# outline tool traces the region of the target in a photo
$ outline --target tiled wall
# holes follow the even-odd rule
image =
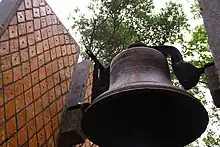
[[[70,78],[74,69],[75,60],[78,56],[76,43],[69,36],[66,30],[53,12],[44,0],[24,0],[4,34],[0,39],[0,64],[1,62],[0,71],[0,147],[10,146],[8,147],[26,146],[34,147],[37,146],[44,146],[53,147],[56,142],[56,137],[58,133],[61,114],[62,109],[66,99],[66,94],[70,84]]]
[[[85,98],[84,101],[87,102],[91,103],[92,90],[92,86],[93,82],[92,84],[93,80],[93,65],[91,65],[90,68],[89,78],[88,78],[86,90],[85,94]]]

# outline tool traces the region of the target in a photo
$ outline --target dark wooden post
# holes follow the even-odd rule
[[[89,76],[90,70],[90,65],[92,64],[90,60],[85,60],[82,62],[77,64],[76,67],[74,74],[73,72],[69,94],[68,92],[67,102],[62,113],[62,117],[61,121],[60,132],[58,139],[58,146],[61,147],[69,147],[77,144],[84,143],[86,138],[83,134],[83,133],[81,129],[81,119],[83,115],[84,111],[84,107],[83,106],[87,105],[84,101],[86,91],[86,87]]]

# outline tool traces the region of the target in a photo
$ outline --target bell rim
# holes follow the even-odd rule
[[[199,99],[196,98],[191,94],[182,89],[174,87],[175,86],[166,85],[152,84],[146,85],[142,83],[143,84],[139,84],[131,83],[128,85],[119,87],[119,88],[110,89],[107,91],[103,93],[96,98],[95,98],[91,104],[101,100],[105,98],[106,97],[120,93],[127,92],[127,91],[140,90],[161,90],[177,92],[184,95],[188,96],[192,98],[200,103]],[[102,97],[101,99],[99,98]],[[88,107],[89,108],[91,105]]]
[[[86,112],[90,111],[93,106],[94,108],[94,104],[96,104],[100,102],[103,102],[103,100],[107,100],[104,98],[109,97],[110,97],[116,94],[123,93],[128,91],[143,90],[161,90],[173,92],[178,93],[187,97],[188,98],[189,98],[197,104],[197,106],[199,106],[203,112],[205,121],[204,122],[204,126],[205,126],[202,130],[202,131],[197,137],[192,140],[191,140],[186,144],[184,144],[184,146],[191,143],[201,136],[205,131],[206,130],[209,123],[209,118],[208,113],[205,108],[202,104],[199,99],[196,98],[191,94],[179,88],[173,87],[174,86],[160,85],[156,85],[158,86],[152,85],[137,85],[133,86],[127,86],[114,89],[111,89],[98,96],[96,99],[94,99],[90,106],[85,110],[84,117],[83,115],[81,122],[81,126],[84,133],[83,123],[85,123],[85,117],[89,117],[88,116]],[[92,137],[88,136],[87,137],[88,139],[93,140]],[[113,99],[107,99],[111,101]],[[96,141],[93,142],[96,143]]]

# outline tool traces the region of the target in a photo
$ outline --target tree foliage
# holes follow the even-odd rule
[[[77,29],[81,35],[81,42],[85,49],[91,50],[100,60],[103,64],[108,65],[112,58],[117,54],[126,48],[127,46],[136,41],[140,41],[144,42],[149,45],[161,45],[167,43],[171,44],[178,41],[182,41],[183,35],[180,31],[188,27],[186,16],[184,13],[181,5],[172,2],[166,3],[166,7],[162,8],[158,13],[155,12],[154,5],[152,0],[91,0],[91,3],[89,7],[90,12],[93,13],[91,18],[86,17],[86,15],[81,15],[81,17],[75,21],[73,28]]]
[[[189,92],[193,94],[196,98],[200,99],[201,101],[204,105],[209,113],[209,125],[206,131],[199,141],[193,143],[193,146],[200,146],[215,147],[220,146],[219,137],[216,128],[218,127],[220,119],[219,114],[219,113],[216,108],[213,104],[213,101],[206,98],[207,94],[205,93],[208,91],[207,86],[207,80],[205,76],[206,75],[203,75],[200,80],[200,81],[197,86],[190,90]],[[191,39],[190,41],[185,43],[183,49],[184,47],[183,53],[186,59],[193,64],[198,67],[202,67],[204,64],[209,62],[213,60],[212,57],[211,53],[209,50],[208,41],[208,37],[205,28],[203,24],[202,24],[200,25],[199,25],[195,28],[194,29],[192,33]]]
[[[199,4],[197,0],[194,0],[194,2],[192,6],[191,7],[191,13],[193,14],[193,18],[196,19],[202,18],[201,17],[201,16]]]
[[[208,91],[207,86],[207,80],[205,76],[203,75],[200,80],[200,83],[194,88],[190,91],[193,94],[202,101],[209,113],[209,125],[206,131],[199,141],[193,143],[192,145],[195,146],[217,147],[219,147],[220,145],[220,136],[219,129],[218,129],[220,125],[220,114],[216,107],[214,106],[213,101],[206,98],[205,96],[205,92]],[[194,28],[191,34],[191,40],[183,45],[183,49],[184,47],[183,53],[186,59],[193,64],[200,67],[204,65],[204,64],[208,62],[213,61],[211,51],[210,53],[208,42],[208,38],[206,30],[203,23]],[[196,19],[200,19],[201,17],[199,5],[197,1],[195,0],[194,3],[191,8],[192,12],[194,16],[193,18]]]

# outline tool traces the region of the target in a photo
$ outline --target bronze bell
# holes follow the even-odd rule
[[[190,94],[183,90],[175,87],[171,83],[168,63],[165,56],[159,51],[155,49],[147,47],[133,47],[122,52],[113,59],[110,66],[110,85],[109,90],[97,97],[87,109],[82,119],[81,127],[86,136],[94,143],[103,147],[182,147],[194,141],[205,131],[208,124],[208,113],[200,102]]]

